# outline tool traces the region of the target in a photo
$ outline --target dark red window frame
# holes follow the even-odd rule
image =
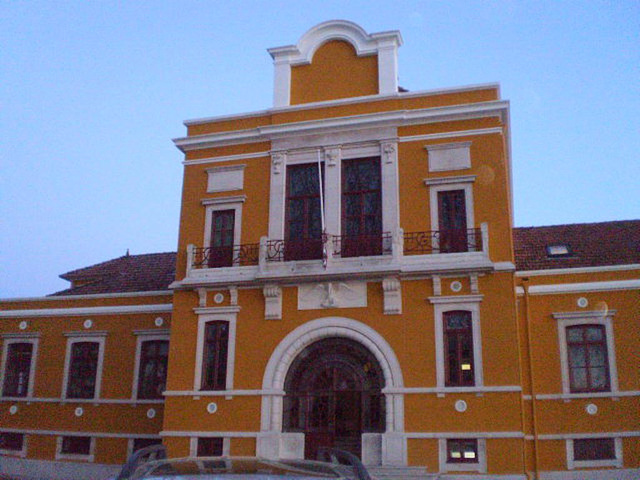
[[[137,399],[159,399],[163,398],[163,391],[165,391],[168,359],[168,350],[169,344],[168,340],[148,340],[142,342],[139,367]]]
[[[443,319],[445,370],[445,385],[448,387],[459,386],[475,386],[473,341],[472,312],[460,310],[454,311],[444,312]],[[470,369],[464,369],[462,365],[470,365]]]
[[[223,456],[223,437],[199,437],[197,443],[197,457],[206,456]]]
[[[19,451],[23,450],[24,442],[24,434],[20,433],[8,432],[0,432],[0,450]]]
[[[466,194],[464,189],[458,190],[447,190],[438,192],[439,249],[440,253],[447,253],[464,252],[468,251],[467,225],[466,210]]]
[[[285,208],[286,216],[285,243],[285,260],[309,260],[322,258],[322,236],[321,201],[319,175],[321,173],[317,163],[300,164],[287,166],[287,182]]]
[[[4,383],[3,386],[3,396],[8,397],[26,397],[28,394],[29,383],[31,372],[31,366],[33,351],[33,343],[29,342],[16,342],[8,344],[6,362]]]
[[[233,266],[235,215],[235,209],[228,209],[226,210],[216,210],[212,212],[211,225],[211,235],[209,249],[208,266],[211,268]]]
[[[229,330],[229,322],[225,321],[212,321],[205,324],[205,333],[203,353],[202,374],[201,390],[226,390],[227,364]]]
[[[163,441],[159,438],[135,438],[133,444],[133,453],[143,448],[155,445],[161,445]]]
[[[574,393],[610,391],[610,376],[606,332],[606,326],[597,324],[573,325],[566,328],[567,350],[570,385],[570,391]],[[599,384],[596,375],[597,370],[602,374],[600,378],[604,377],[605,382]],[[598,332],[594,339],[594,332]]]
[[[573,440],[573,445],[574,461],[587,461],[610,460],[616,460],[615,442],[615,438],[590,438],[588,439],[577,439]]]
[[[341,257],[349,257],[382,255],[382,201],[380,157],[366,157],[368,158],[348,159],[342,161],[342,234]]]
[[[478,439],[447,439],[446,443],[447,451],[447,463],[479,463],[478,452]],[[467,451],[474,451],[474,458],[465,458],[464,453]],[[454,456],[454,452],[458,452],[460,456]]]
[[[97,380],[98,366],[100,347],[100,343],[92,341],[79,341],[71,344],[70,362],[68,372],[68,377],[66,393],[67,398],[89,399],[94,398]]]
[[[91,455],[91,437],[87,436],[63,436],[62,439],[61,453],[64,454],[87,455]]]

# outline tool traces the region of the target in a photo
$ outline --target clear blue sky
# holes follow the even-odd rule
[[[370,32],[401,30],[405,43],[399,54],[400,84],[412,91],[500,81],[503,98],[511,100],[511,114],[516,226],[525,226],[640,218],[640,3],[636,1],[533,1],[529,2],[423,1],[200,1],[159,2],[155,1],[0,1],[0,298],[45,295],[68,286],[58,274],[122,255],[129,249],[132,254],[176,250],[182,175],[181,154],[170,141],[185,134],[184,119],[260,110],[272,106],[272,61],[265,48],[296,43],[305,30],[325,20],[339,18],[354,21]]]

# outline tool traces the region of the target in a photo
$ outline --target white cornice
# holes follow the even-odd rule
[[[635,290],[640,289],[640,279],[633,279],[631,280],[605,281],[597,282],[570,283],[560,284],[538,285],[533,285],[528,288],[529,295],[562,294],[567,293],[590,292],[615,291],[620,290]]]
[[[398,92],[390,94],[378,95],[372,95],[360,97],[315,102],[297,105],[279,107],[257,111],[192,119],[184,121],[183,124],[188,127],[191,126],[224,121],[230,121],[269,115],[273,113],[284,113],[296,111],[313,109],[324,107],[342,106],[346,105],[388,100],[398,98],[414,98],[418,97],[460,93],[483,90],[494,89],[499,90],[499,83],[495,83],[477,84],[437,89],[414,91],[416,92]]]
[[[210,205],[214,205],[234,203],[244,203],[247,197],[246,195],[238,195],[234,196],[230,196],[201,199],[201,204],[205,206]]]
[[[460,137],[495,134],[502,134],[504,130],[500,127],[495,127],[491,128],[478,129],[459,131],[443,132],[431,134],[404,136],[399,138],[399,142],[404,142],[423,141],[445,139]],[[431,145],[429,148],[435,147],[437,145]]]
[[[132,433],[93,432],[70,430],[46,430],[36,429],[14,428],[8,428],[2,427],[2,432],[11,432],[35,435],[52,435],[57,436],[78,435],[102,438],[125,438],[129,439],[138,438],[145,438],[154,439],[159,438],[160,434]]]
[[[10,310],[0,311],[0,318],[47,317],[72,316],[97,315],[122,314],[149,313],[160,313],[172,311],[172,304],[153,304],[151,305],[110,306],[92,307],[62,308],[38,309],[16,310]]]
[[[195,313],[199,315],[220,314],[234,314],[239,312],[241,307],[239,306],[227,306],[223,307],[199,307],[193,309]]]
[[[108,298],[120,298],[141,297],[167,295],[173,295],[173,291],[161,290],[159,291],[127,292],[121,293],[97,294],[75,295],[46,296],[42,297],[26,297],[6,298],[0,299],[0,302],[12,302],[35,301],[77,300],[87,299]]]
[[[388,127],[456,120],[497,116],[504,119],[509,107],[507,101],[494,101],[471,104],[439,107],[421,109],[392,111],[343,117],[337,117],[299,122],[263,126],[250,129],[198,135],[174,139],[176,146],[184,152],[226,145],[266,141],[288,136],[320,134],[337,130]]]
[[[424,180],[424,184],[428,186],[437,185],[451,184],[464,183],[473,183],[477,177],[477,175],[465,175],[463,176],[456,176],[442,177],[428,178]]]
[[[614,265],[591,267],[562,268],[543,270],[537,270],[517,271],[515,276],[522,277],[540,276],[553,275],[564,275],[588,273],[593,273],[612,272],[619,271],[640,270],[640,264],[628,264],[624,265]]]
[[[185,160],[182,162],[184,166],[217,163],[230,161],[252,159],[257,158],[270,157],[271,152],[267,151],[261,151],[263,152],[250,153],[233,155],[223,156],[211,157],[200,159],[189,160]]]
[[[436,296],[428,297],[429,302],[433,304],[452,304],[463,303],[478,302],[482,301],[484,295],[480,294],[474,294],[472,295],[465,295],[443,296]]]

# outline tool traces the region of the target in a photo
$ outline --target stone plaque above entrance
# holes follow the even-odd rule
[[[338,281],[334,282],[330,282],[301,285],[298,288],[298,310],[304,310],[334,308],[354,308],[367,306],[367,286],[366,282],[358,281]]]

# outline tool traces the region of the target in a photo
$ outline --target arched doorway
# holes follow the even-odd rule
[[[361,344],[348,338],[330,337],[312,343],[299,353],[289,368],[284,385],[286,394],[283,407],[283,431],[288,432],[301,432],[305,434],[305,458],[315,458],[319,447],[325,446],[339,448],[361,457],[362,432],[385,432],[385,399],[381,392],[385,385],[384,374],[375,356]]]

